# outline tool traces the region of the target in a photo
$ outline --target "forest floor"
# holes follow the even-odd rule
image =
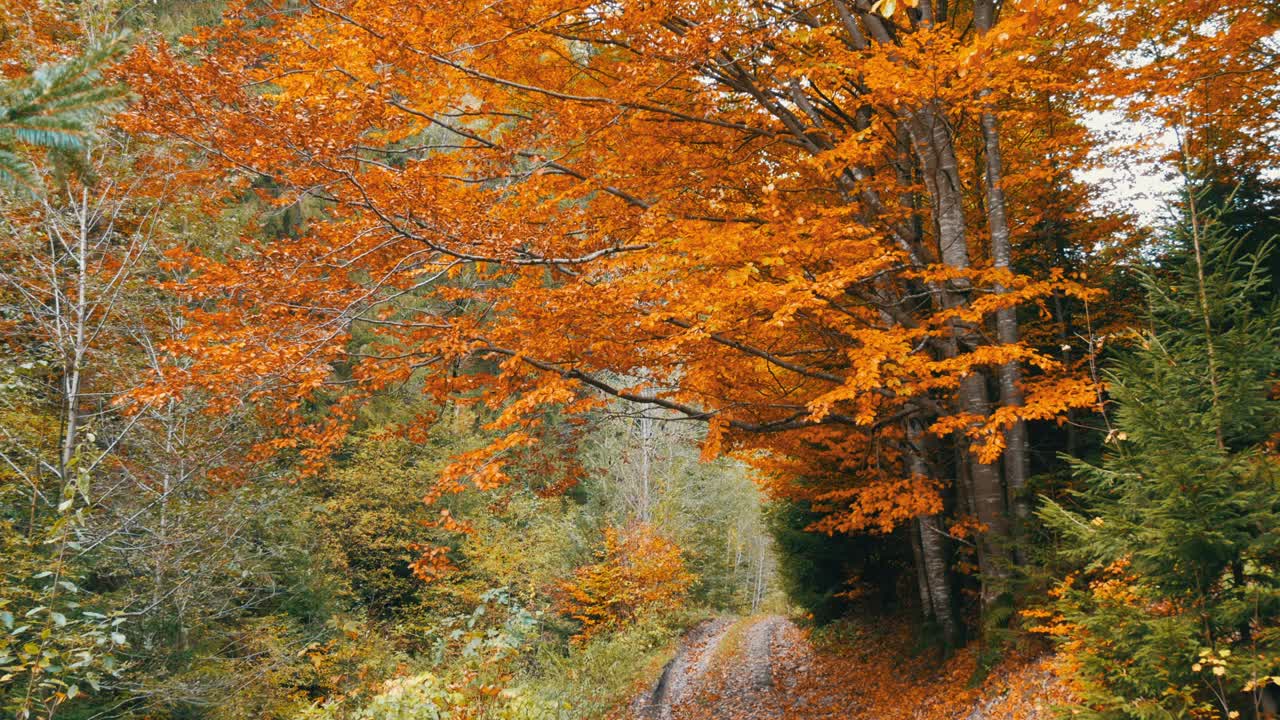
[[[822,720],[838,718],[857,720],[1046,720],[1052,716],[1052,706],[1070,700],[1064,683],[1055,675],[1051,656],[1010,658],[976,686],[971,686],[977,652],[966,649],[945,660],[909,653],[908,638],[892,626],[853,629],[851,635],[834,641],[814,642],[808,633],[783,616],[768,615],[737,619],[707,620],[687,633],[675,657],[652,688],[634,700],[630,708],[630,720]]]

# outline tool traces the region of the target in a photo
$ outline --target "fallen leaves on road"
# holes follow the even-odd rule
[[[683,665],[700,669],[697,677],[679,679],[684,690],[664,707],[650,708],[647,717],[674,720],[824,720],[828,719],[909,720],[1037,720],[1050,718],[1053,706],[1071,701],[1067,684],[1055,674],[1053,657],[1012,654],[976,686],[969,686],[977,667],[978,649],[967,648],[942,661],[932,652],[913,653],[911,632],[907,624],[849,624],[838,640],[819,638],[777,615],[746,619],[699,646],[697,653],[712,655],[710,662]]]

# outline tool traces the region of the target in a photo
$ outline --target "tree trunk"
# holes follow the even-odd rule
[[[88,263],[90,223],[90,210],[87,191],[83,191],[81,199],[76,206],[77,234],[74,247],[69,243],[64,246],[76,262],[74,298],[63,291],[66,300],[70,305],[68,337],[64,340],[64,369],[63,388],[64,396],[62,441],[59,462],[60,479],[65,483],[70,481],[71,464],[79,442],[81,389],[82,376],[87,350],[86,333],[89,316],[88,284],[89,276]],[[51,263],[56,264],[57,260],[51,257]]]
[[[928,515],[920,518],[912,530],[918,530],[925,576],[932,605],[932,613],[942,633],[945,645],[949,648],[958,646],[961,640],[960,625],[956,618],[952,597],[948,556],[949,550],[947,539],[943,532],[938,515]]]
[[[1003,167],[998,117],[987,107],[980,116],[986,160],[985,182],[987,219],[990,236],[993,266],[997,269],[1010,270],[1012,257],[1011,240],[1003,188]],[[1029,473],[1028,440],[1025,421],[1018,420],[1005,433],[1006,448],[1003,458],[1005,479],[1015,522],[1015,534],[1020,535],[1022,527],[1030,517],[1029,500],[1026,496],[1026,484]],[[1018,362],[1007,362],[1000,367],[998,373],[1001,404],[1006,407],[1021,407],[1025,401],[1021,387],[1021,370]],[[997,310],[996,321],[997,339],[1001,344],[1012,345],[1020,341],[1016,307],[1006,307]],[[979,0],[975,5],[975,25],[979,33],[985,34],[994,25],[994,3],[990,0]],[[994,290],[999,294],[1007,293],[1007,288],[998,283]]]
[[[942,634],[944,644],[947,648],[958,647],[960,640],[960,626],[956,617],[952,597],[948,543],[937,514],[918,517],[911,527],[913,550],[917,552],[917,570],[924,613],[926,617],[936,622]],[[909,440],[912,446],[908,455],[910,469],[913,475],[933,476],[923,457],[923,429],[919,421],[911,420],[908,429]]]
[[[970,475],[971,494],[974,514],[986,530],[978,535],[979,557],[983,583],[982,591],[983,607],[988,607],[1004,591],[1010,565],[1009,545],[1010,529],[1006,511],[1005,495],[998,464],[980,462],[976,454],[962,447]],[[960,393],[962,410],[985,416],[988,412],[986,378],[975,372],[968,375],[961,382]],[[968,441],[962,437],[960,443]]]
[[[933,206],[940,258],[946,266],[965,270],[969,265],[963,202],[956,158],[950,129],[935,107],[925,107],[913,117],[912,132],[927,189]],[[1004,490],[999,466],[981,462],[973,452],[963,452],[967,465],[973,508],[978,520],[987,529],[979,538],[979,560],[983,581],[983,606],[987,607],[1003,591],[1008,569],[1009,531]],[[957,399],[960,411],[986,418],[990,412],[986,375],[975,369],[961,380]],[[979,339],[973,328],[954,323],[951,352],[959,353],[978,344]],[[955,307],[966,302],[970,284],[962,279],[949,283],[941,299],[943,307]],[[963,444],[968,441],[961,435],[957,441]]]
[[[935,621],[934,607],[925,566],[920,534],[920,518],[915,518],[910,525],[911,529],[910,536],[912,550],[913,562],[916,572],[917,588],[920,598],[921,615],[925,622]]]

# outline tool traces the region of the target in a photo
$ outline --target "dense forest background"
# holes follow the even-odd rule
[[[0,640],[0,713],[17,718],[617,718],[670,660],[684,631],[711,617],[788,614],[824,643],[853,647],[879,626],[896,639],[871,650],[972,671],[925,683],[977,684],[1001,669],[1050,655],[1064,684],[1061,712],[1088,718],[1260,717],[1280,706],[1279,250],[1280,9],[1266,3],[1125,2],[1108,9],[1040,2],[618,3],[422,3],[0,0]],[[1130,163],[1157,167],[1167,201],[1159,218],[1136,212],[1082,179],[1088,169]],[[1118,149],[1096,125],[1119,117],[1148,144]]]

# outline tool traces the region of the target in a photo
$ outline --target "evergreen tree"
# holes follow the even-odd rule
[[[1280,670],[1280,480],[1273,443],[1280,406],[1275,400],[1275,369],[1280,366],[1280,316],[1273,301],[1260,311],[1258,297],[1267,291],[1266,250],[1242,256],[1239,242],[1214,212],[1198,211],[1192,195],[1184,223],[1172,233],[1166,260],[1144,278],[1149,307],[1146,327],[1132,351],[1113,366],[1108,380],[1116,409],[1108,438],[1109,454],[1099,466],[1076,462],[1079,510],[1046,501],[1041,516],[1063,537],[1067,555],[1085,567],[1059,590],[1067,653],[1074,664],[1084,691],[1078,718],[1255,717],[1265,696],[1274,696]]]
[[[95,121],[103,114],[119,107],[125,95],[124,87],[104,82],[101,72],[103,66],[121,51],[123,44],[118,39],[91,47],[81,55],[61,62],[44,65],[27,75],[0,84],[0,189],[16,190],[28,194],[39,194],[30,161],[23,152],[23,147],[59,151],[73,151],[83,148]]]

